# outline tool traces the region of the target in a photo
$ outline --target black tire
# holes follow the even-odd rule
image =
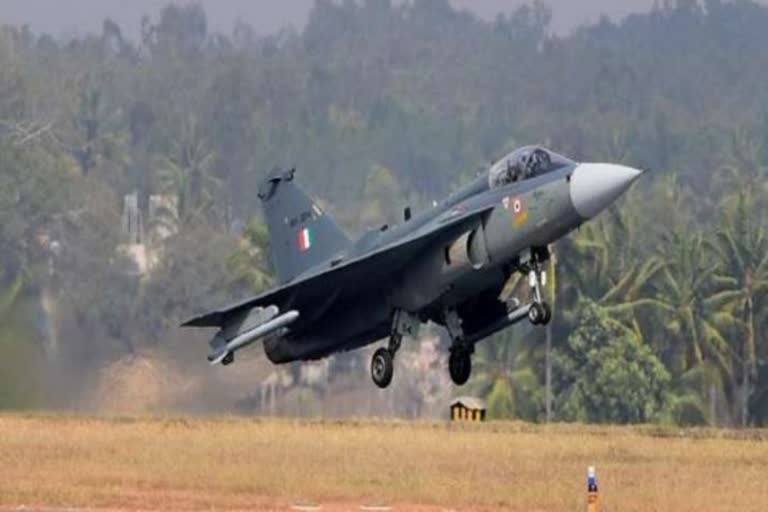
[[[461,349],[456,349],[451,352],[449,359],[449,371],[452,381],[458,386],[464,385],[470,378],[472,367],[471,355],[468,351]]]
[[[385,348],[379,348],[374,354],[371,360],[371,376],[373,381],[378,387],[383,389],[389,386],[393,377],[393,358],[391,352]]]
[[[542,305],[538,303],[533,303],[530,308],[528,312],[528,318],[531,324],[536,325],[541,325],[545,316],[545,311]]]
[[[544,314],[541,321],[541,325],[548,325],[552,319],[552,314],[551,307],[548,305],[549,304],[545,302],[541,304]]]

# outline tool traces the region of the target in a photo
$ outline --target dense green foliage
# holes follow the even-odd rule
[[[664,400],[663,395],[669,382],[669,374],[648,345],[642,344],[635,333],[620,323],[612,319],[607,310],[589,301],[578,304],[579,314],[575,329],[555,355],[556,393],[558,397],[557,409],[563,419],[587,422],[614,422],[618,423],[647,422],[655,419],[660,415]]]
[[[577,160],[621,162],[653,170],[619,206],[557,245],[551,293],[555,298],[555,319],[547,334],[566,367],[554,365],[554,400],[545,393],[544,329],[502,334],[480,350],[475,387],[489,396],[496,413],[544,420],[547,401],[554,404],[553,418],[607,421],[647,421],[660,418],[687,423],[748,424],[768,419],[768,246],[765,221],[768,202],[768,9],[747,1],[677,0],[616,25],[605,20],[562,38],[548,34],[548,9],[539,2],[489,23],[451,8],[448,0],[334,2],[317,0],[304,31],[260,36],[242,22],[229,34],[209,34],[202,6],[167,7],[157,20],[145,19],[140,41],[127,40],[113,21],[105,21],[102,33],[65,41],[17,27],[3,28],[0,38],[0,312],[28,301],[43,304],[20,320],[0,316],[3,343],[91,360],[163,342],[182,316],[270,283],[265,234],[254,195],[259,181],[273,166],[298,166],[298,176],[352,233],[377,223],[397,221],[403,205],[425,208],[432,200],[455,189],[507,149],[527,143],[543,143]],[[123,228],[123,197],[134,192],[145,223],[148,270],[136,272],[132,240]],[[55,297],[60,337],[40,330],[40,316],[53,316],[45,297]]]

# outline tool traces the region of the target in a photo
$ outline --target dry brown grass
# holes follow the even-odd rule
[[[0,415],[0,506],[14,507],[20,505],[159,510],[285,508],[298,501],[333,503],[332,509],[356,510],[361,503],[388,503],[403,511],[414,506],[480,510],[557,511],[584,511],[587,465],[596,464],[601,486],[602,511],[768,511],[768,432],[688,431],[614,427],[538,426],[510,423],[456,426],[442,423],[276,421],[239,418],[97,418]]]

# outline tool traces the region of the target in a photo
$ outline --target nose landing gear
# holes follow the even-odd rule
[[[528,318],[532,325],[548,325],[552,318],[551,308],[543,299],[541,289],[546,283],[546,272],[541,269],[541,262],[547,260],[536,253],[533,253],[530,263],[526,266],[530,285],[533,291],[533,302],[530,307],[528,313]],[[546,251],[544,256],[549,256]]]
[[[551,320],[551,310],[549,305],[545,302],[538,303],[534,302],[530,307],[528,314],[528,318],[531,324],[536,325],[547,325]]]

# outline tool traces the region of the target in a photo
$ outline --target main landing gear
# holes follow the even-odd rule
[[[374,383],[380,388],[385,388],[389,386],[392,380],[394,371],[394,356],[401,346],[402,340],[405,335],[409,335],[413,337],[417,336],[420,324],[418,317],[401,310],[396,310],[393,319],[393,324],[388,346],[377,349],[374,354],[371,361],[371,376]]]
[[[472,363],[471,356],[474,351],[474,344],[467,343],[461,323],[461,319],[455,309],[449,309],[444,312],[445,324],[452,342],[449,359],[449,372],[451,379],[456,385],[461,386],[465,384],[470,378],[472,369]]]
[[[379,388],[384,388],[388,387],[392,380],[394,369],[394,362],[393,358],[394,352],[389,348],[380,348],[375,351],[371,361],[371,375],[374,382]]]
[[[531,324],[536,325],[546,325],[551,321],[552,317],[551,308],[543,299],[541,291],[541,287],[546,285],[546,272],[541,269],[541,264],[548,256],[548,251],[542,251],[540,252],[532,252],[530,261],[525,267],[527,271],[530,285],[533,291],[533,301],[528,312],[528,318]]]
[[[450,351],[449,362],[449,372],[451,379],[457,386],[462,386],[470,379],[472,368],[471,351],[463,347],[455,347]]]

